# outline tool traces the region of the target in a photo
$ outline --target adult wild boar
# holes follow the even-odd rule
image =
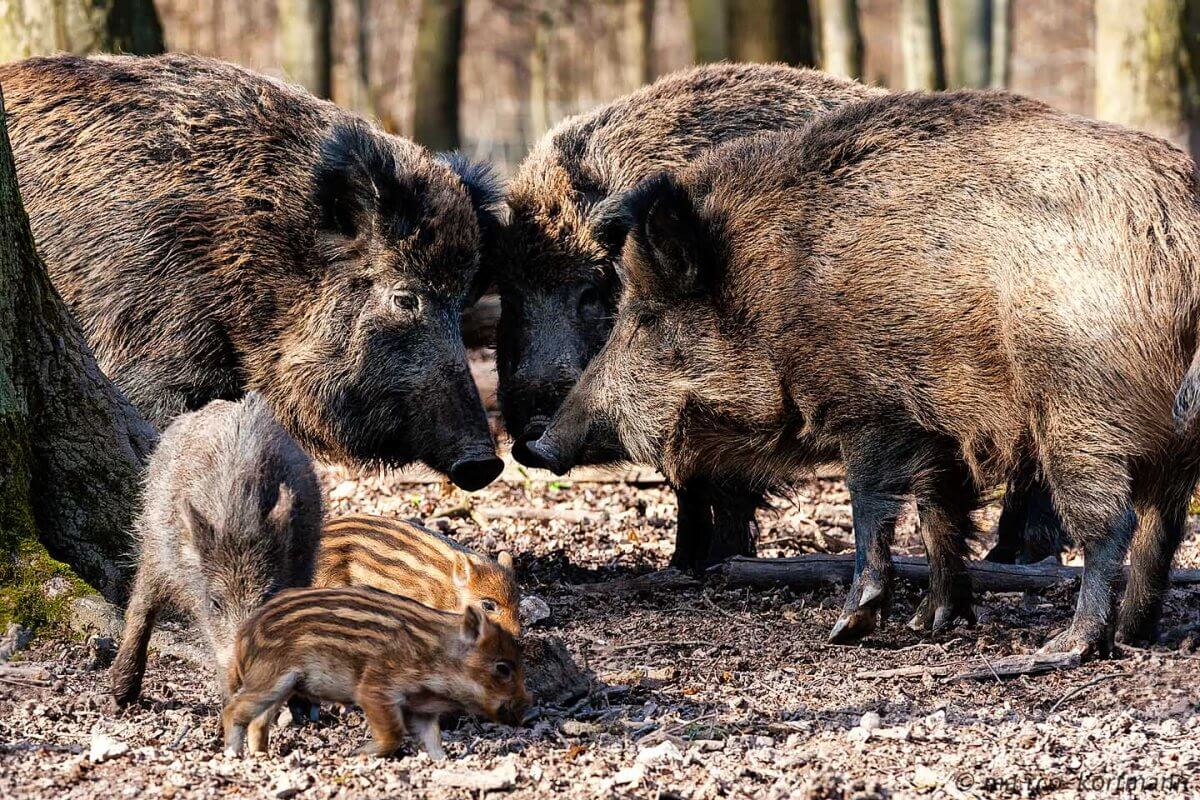
[[[758,132],[796,128],[843,105],[883,94],[881,90],[813,71],[777,65],[718,65],[699,67],[674,74],[592,112],[565,121],[543,137],[509,183],[508,199],[513,216],[502,233],[493,266],[503,300],[497,351],[500,402],[518,461],[541,467],[528,449],[610,334],[620,288],[618,262],[624,232],[609,223],[623,193],[657,171],[678,171],[717,145]],[[679,519],[674,566],[693,570],[735,554],[754,553],[754,513],[762,493],[728,479],[717,482],[698,477],[678,485]],[[1033,479],[1010,487],[1000,525],[1001,540],[992,557],[1002,561],[1035,561],[1057,552],[1057,524],[1045,494]],[[579,463],[597,463],[627,457],[616,442],[595,442]]]
[[[0,66],[19,178],[36,240],[56,287],[70,305],[105,371],[158,426],[215,398],[237,398],[250,389],[261,392],[282,424],[310,450],[332,458],[397,465],[420,458],[469,490],[486,485],[501,470],[457,328],[497,198],[487,172],[456,157],[441,159],[301,90],[229,64],[191,56],[173,55],[154,58],[37,58]]]
[[[1200,214],[1192,159],[1162,140],[1114,126],[1058,113],[1043,104],[1000,92],[885,95],[828,115],[801,132],[765,135],[730,144],[681,174],[650,179],[626,198],[623,217],[631,231],[621,261],[626,285],[613,335],[532,450],[561,471],[575,462],[591,437],[614,434],[633,457],[657,463],[675,482],[729,476],[753,486],[836,456],[846,462],[859,566],[837,633],[852,625],[865,597],[887,592],[893,579],[888,543],[905,495],[915,495],[933,575],[923,615],[969,614],[970,589],[961,554],[980,490],[1021,471],[1036,470],[1049,486],[1056,510],[1086,556],[1075,620],[1047,649],[1088,653],[1107,650],[1115,622],[1128,641],[1153,638],[1171,561],[1183,534],[1188,501],[1198,475],[1195,435],[1186,424],[1192,380],[1181,394],[1183,434],[1172,423],[1172,403],[1196,347],[1200,314]],[[1114,612],[1114,584],[1132,540],[1131,577],[1118,618]]]

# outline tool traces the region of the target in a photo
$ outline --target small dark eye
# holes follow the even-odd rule
[[[494,668],[494,673],[500,680],[510,680],[513,674],[513,665],[507,661],[500,661],[495,663]]]
[[[481,606],[486,613],[491,614],[496,613],[499,609],[497,602],[489,598],[481,600]]]
[[[584,319],[592,319],[597,318],[603,315],[605,311],[601,294],[597,288],[590,286],[584,289],[580,294],[578,300],[578,315]]]
[[[639,329],[646,328],[652,328],[658,325],[659,319],[658,315],[650,312],[640,312],[637,317],[637,325]]]
[[[397,311],[410,314],[416,314],[420,309],[421,304],[420,299],[415,293],[407,291],[399,291],[392,294],[390,299],[392,307]]]
[[[221,613],[223,609],[223,601],[218,597],[214,596],[209,599],[210,610],[214,613]]]

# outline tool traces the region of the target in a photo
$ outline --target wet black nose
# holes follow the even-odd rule
[[[528,447],[529,443],[540,438],[548,426],[550,420],[545,416],[535,416],[529,422],[521,433],[515,437],[512,450],[513,456],[518,462],[526,466],[540,467],[540,463],[534,463],[534,458],[530,453]]]
[[[454,484],[467,491],[476,491],[485,487],[498,477],[503,470],[503,462],[499,457],[493,456],[466,458],[456,462],[450,467],[449,475]]]
[[[526,452],[528,459],[526,465],[551,471],[558,475],[564,475],[571,467],[552,445],[546,441],[545,436],[525,443]]]

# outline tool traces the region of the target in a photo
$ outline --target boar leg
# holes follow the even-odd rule
[[[441,742],[441,732],[439,719],[436,714],[420,714],[412,713],[407,718],[414,733],[432,760],[444,760],[446,755]]]
[[[894,577],[894,568],[890,551],[896,520],[902,510],[909,487],[909,459],[889,451],[883,443],[890,439],[886,432],[875,431],[843,446],[847,469],[847,483],[850,490],[856,553],[855,574],[841,614],[830,634],[830,642],[837,643],[855,641],[872,632],[885,621],[890,609]]]
[[[248,725],[267,714],[272,721],[278,709],[294,690],[302,677],[299,671],[290,671],[275,678],[273,683],[265,690],[252,688],[262,683],[262,676],[246,674],[242,687],[225,706],[222,712],[222,725],[224,733],[225,751],[228,755],[241,755]]]
[[[270,730],[274,724],[280,710],[280,704],[267,709],[252,720],[247,729],[247,739],[250,752],[267,753],[269,748]]]
[[[1034,466],[1025,466],[1009,481],[1003,500],[1002,511],[997,529],[997,542],[985,558],[991,562],[1027,564],[1037,563],[1047,558],[1060,556],[1065,538],[1061,522],[1053,506],[1048,489],[1038,477]]]
[[[1055,504],[1071,536],[1080,543],[1084,552],[1084,569],[1074,617],[1069,628],[1051,640],[1042,648],[1044,652],[1075,653],[1085,657],[1094,654],[1106,654],[1110,651],[1115,625],[1115,582],[1120,572],[1137,523],[1130,497],[1130,476],[1126,465],[1115,459],[1072,454],[1060,460],[1047,459],[1046,473],[1052,488]]]
[[[712,509],[706,481],[694,481],[675,489],[678,503],[676,544],[669,566],[687,572],[700,572],[712,544],[713,531]]]
[[[972,589],[965,562],[967,538],[973,529],[971,513],[978,505],[978,493],[968,467],[950,454],[942,467],[921,472],[916,489],[920,529],[930,568],[930,588],[909,624],[910,629],[939,631],[949,627],[960,618],[973,625],[976,620],[972,604]]]
[[[734,556],[755,556],[758,533],[756,511],[763,499],[761,494],[745,490],[730,489],[713,486],[710,495],[713,522],[710,546],[703,567],[708,567]]]
[[[1118,619],[1118,639],[1131,644],[1151,643],[1156,642],[1164,597],[1169,588],[1171,563],[1185,535],[1188,505],[1195,482],[1195,467],[1182,466],[1174,475],[1181,476],[1152,502],[1139,506],[1138,525],[1130,553],[1130,573]]]
[[[356,701],[363,712],[371,732],[372,741],[357,749],[357,754],[371,756],[387,756],[395,752],[402,744],[406,733],[404,719],[397,705],[394,692],[389,691],[390,683],[387,676],[369,671],[361,679],[356,695]]]
[[[136,701],[140,695],[146,664],[148,644],[151,636],[161,601],[158,582],[145,565],[138,570],[130,600],[125,615],[125,622],[119,649],[110,672],[112,694],[118,705],[126,705]]]

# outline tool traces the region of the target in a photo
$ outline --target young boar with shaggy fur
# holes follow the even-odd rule
[[[617,263],[623,238],[619,227],[612,224],[623,193],[658,171],[679,171],[719,144],[760,132],[799,128],[815,118],[850,103],[883,94],[882,90],[812,71],[777,65],[720,65],[698,67],[668,76],[602,108],[564,122],[544,136],[518,170],[509,187],[510,223],[503,229],[493,266],[503,299],[497,353],[501,405],[517,459],[530,466],[542,466],[525,445],[539,436],[586,366],[609,337],[621,287]],[[679,520],[674,567],[699,569],[733,554],[754,554],[754,515],[762,494],[727,478],[717,483],[698,477],[678,486]],[[1009,488],[1000,525],[1001,541],[991,557],[1000,561],[1037,560],[1057,552],[1057,526],[1044,491],[1028,479]],[[579,463],[603,462],[628,457],[617,442],[595,442]]]
[[[833,457],[845,461],[851,494],[859,566],[837,634],[855,630],[865,600],[890,593],[893,576],[888,544],[904,497],[915,495],[932,571],[930,594],[919,613],[926,621],[970,613],[971,590],[961,555],[980,491],[1024,469],[1044,478],[1063,522],[1085,553],[1085,571],[1073,622],[1047,649],[1088,653],[1108,649],[1115,625],[1124,640],[1152,639],[1198,470],[1195,433],[1172,425],[1172,402],[1196,348],[1200,315],[1200,219],[1194,163],[1165,141],[1117,127],[1055,112],[1044,104],[1001,93],[901,94],[875,98],[820,119],[802,133],[765,135],[729,145],[680,175],[649,180],[625,199],[623,219],[630,231],[622,259],[626,287],[614,333],[541,439],[530,446],[560,471],[572,465],[591,437],[615,434],[634,458],[658,463],[673,480],[728,476],[753,484],[788,476]],[[1132,541],[1131,577],[1118,618],[1113,585]]]
[[[519,608],[520,592],[515,579],[511,555],[505,550],[493,561],[436,532],[412,522],[365,514],[351,514],[328,521],[323,532],[312,586],[324,588],[367,586],[410,598],[433,608],[461,613],[469,606],[477,606],[494,622],[514,636],[520,636]]]
[[[239,625],[266,600],[282,588],[306,585],[311,579],[322,522],[321,491],[309,458],[275,421],[264,399],[252,392],[239,402],[214,401],[200,410],[179,416],[164,434],[150,463],[142,508],[134,529],[140,544],[140,558],[119,651],[112,670],[112,691],[117,702],[123,705],[138,699],[145,667],[147,647],[157,614],[168,605],[184,611],[198,624],[212,652],[217,671],[224,677]]]
[[[336,459],[395,465],[421,459],[470,490],[489,483],[502,469],[468,365],[458,325],[498,197],[486,171],[455,158],[438,159],[411,141],[392,136],[302,90],[231,65],[190,55],[149,58],[36,58],[0,66],[18,175],[35,237],[56,287],[79,320],[104,370],[157,426],[217,398],[234,399],[251,389],[262,393],[283,425],[310,450]]]

